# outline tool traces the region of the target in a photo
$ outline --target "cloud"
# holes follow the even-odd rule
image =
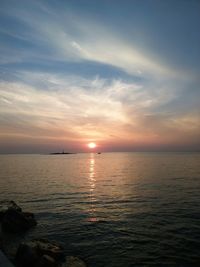
[[[119,79],[117,80],[102,79],[98,77],[91,79],[86,79],[81,77],[58,75],[54,75],[46,73],[38,73],[22,72],[17,75],[23,76],[25,80],[30,80],[32,85],[20,82],[1,82],[0,87],[0,100],[1,104],[0,111],[1,115],[0,120],[1,132],[1,136],[5,141],[5,136],[18,138],[22,137],[30,139],[30,142],[38,138],[46,143],[47,140],[51,140],[52,144],[66,142],[69,144],[75,142],[80,144],[91,140],[95,140],[100,143],[107,144],[118,141],[119,145],[124,142],[131,144],[149,144],[185,142],[190,143],[189,138],[197,138],[197,134],[200,130],[199,119],[199,114],[194,111],[176,114],[168,112],[157,112],[158,109],[176,99],[179,92],[173,91],[167,96],[167,88],[145,88],[144,85],[137,83],[128,83]],[[45,90],[41,89],[38,80],[45,84]]]

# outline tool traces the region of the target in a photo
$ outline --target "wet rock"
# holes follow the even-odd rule
[[[13,201],[9,201],[5,200],[6,201],[1,201],[0,204],[0,221],[1,221],[8,210],[14,210],[20,212],[23,210]]]
[[[84,261],[77,257],[73,256],[70,256],[66,258],[66,263],[63,264],[62,267],[87,267],[86,263]]]
[[[45,239],[36,239],[29,242],[23,243],[20,245],[17,251],[16,258],[16,262],[17,266],[24,267],[55,267],[60,266],[62,260],[64,260],[64,255],[63,248],[59,245],[54,242],[51,242]]]
[[[26,212],[22,212],[15,209],[8,209],[5,213],[1,222],[2,224],[2,230],[8,232],[16,233],[28,230],[30,228],[36,225],[37,223],[34,217],[34,214],[32,213]]]

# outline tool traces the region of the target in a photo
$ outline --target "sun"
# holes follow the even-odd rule
[[[95,147],[97,146],[96,143],[92,142],[91,142],[87,144],[89,145],[87,146],[91,149],[97,148]]]

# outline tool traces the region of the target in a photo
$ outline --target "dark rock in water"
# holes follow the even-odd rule
[[[34,214],[32,213],[27,212],[23,212],[13,209],[8,209],[5,213],[2,220],[2,230],[8,232],[16,233],[28,230],[30,228],[36,225],[37,223],[34,217]]]
[[[33,213],[27,212],[22,212],[22,209],[13,201],[3,201],[1,202],[0,203],[0,220],[2,224],[2,230],[4,231],[11,232],[15,233],[20,232],[27,230],[33,226],[37,224]]]
[[[49,242],[48,240],[42,239],[37,239],[26,243],[22,243],[19,247],[17,251],[16,258],[16,262],[17,266],[24,267],[55,267],[60,266],[61,261],[64,260],[64,255],[63,248],[59,245],[53,242]]]
[[[87,267],[87,266],[84,261],[77,257],[71,256],[66,258],[66,263],[63,264],[62,267]]]
[[[2,211],[6,211],[8,209],[13,209],[18,211],[22,211],[21,207],[18,206],[15,202],[11,200],[12,201],[8,200],[3,200],[5,201],[1,201],[0,204],[0,212]]]
[[[5,214],[8,210],[14,210],[20,212],[23,210],[13,201],[1,201],[0,204],[0,221],[2,220]]]

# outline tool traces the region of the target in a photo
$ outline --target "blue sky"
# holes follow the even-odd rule
[[[182,0],[172,1],[157,0],[107,1],[77,1],[8,1],[1,1],[0,20],[0,139],[1,153],[30,152],[38,152],[65,149],[75,151],[85,151],[87,142],[94,141],[102,151],[196,150],[200,149],[199,135],[200,129],[200,80],[199,76],[200,68],[200,33],[199,29],[200,21],[200,2],[195,0],[187,1]]]

